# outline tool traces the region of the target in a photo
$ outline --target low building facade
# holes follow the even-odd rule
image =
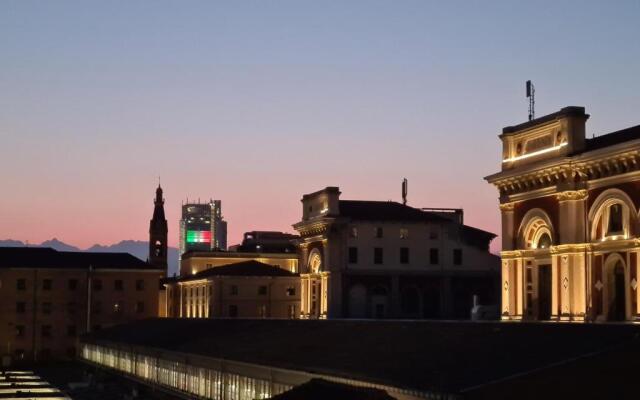
[[[75,358],[77,340],[81,334],[137,319],[158,316],[158,284],[164,269],[152,266],[126,253],[59,252],[49,248],[38,248],[8,247],[0,249],[0,342],[4,344],[4,350],[17,361],[38,361],[54,358]]]
[[[278,267],[251,260],[242,262],[209,268],[193,274],[165,280],[167,309],[165,314],[169,317],[188,318],[283,318],[294,319],[300,316],[300,279],[299,275]]]
[[[589,139],[586,135],[586,122],[589,116],[583,107],[566,107],[559,111],[519,125],[504,128],[500,136],[503,146],[502,171],[484,178],[498,189],[502,219],[502,294],[501,314],[503,320],[604,321],[640,321],[640,295],[637,289],[640,245],[640,218],[638,212],[640,205],[640,125]]]
[[[431,210],[414,208],[395,202],[341,200],[338,187],[329,187],[302,197],[302,220],[293,226],[302,237],[298,240],[300,262],[303,318],[352,318],[469,319],[475,294],[483,304],[498,304],[499,258],[489,252],[489,243],[496,235],[462,224],[462,210],[448,209]]]

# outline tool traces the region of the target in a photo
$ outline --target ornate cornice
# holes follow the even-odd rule
[[[556,197],[558,201],[572,201],[583,200],[588,197],[588,191],[584,189],[579,190],[569,190],[557,193]]]

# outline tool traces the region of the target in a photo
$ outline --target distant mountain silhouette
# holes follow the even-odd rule
[[[45,241],[40,244],[35,244],[29,243],[28,245],[32,247],[50,247],[59,251],[77,251],[100,252],[124,252],[129,253],[142,260],[147,260],[148,256],[149,245],[147,241],[124,240],[118,243],[110,245],[104,245],[96,244],[85,250],[79,248],[65,243],[55,238]],[[169,275],[172,275],[178,271],[178,248],[168,247],[168,254]],[[0,247],[17,247],[26,246],[26,243],[16,240],[8,239],[6,240],[0,240]]]

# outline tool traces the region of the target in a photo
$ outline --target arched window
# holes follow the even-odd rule
[[[591,241],[598,241],[624,239],[628,238],[635,230],[637,213],[636,213],[634,204],[630,197],[623,191],[618,189],[609,189],[602,193],[595,201],[589,212],[590,232]]]
[[[536,248],[541,249],[548,249],[551,245],[552,243],[550,235],[546,232],[543,232],[540,236],[538,240]]]
[[[518,249],[547,249],[554,244],[554,231],[551,220],[546,212],[542,209],[538,208],[530,209],[523,217],[518,232]]]
[[[617,203],[609,206],[609,218],[608,225],[607,236],[623,234],[623,209],[621,204]]]
[[[322,258],[318,249],[314,249],[311,253],[308,260],[308,266],[309,272],[316,274],[317,273],[321,272],[322,268]]]

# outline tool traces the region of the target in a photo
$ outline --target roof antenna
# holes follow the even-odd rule
[[[529,121],[533,120],[535,117],[535,88],[531,81],[532,80],[527,80],[526,83],[526,97],[529,98],[529,116],[528,114]]]
[[[408,184],[408,180],[405,178],[404,177],[402,184],[402,197],[403,205],[406,205],[407,203]]]

